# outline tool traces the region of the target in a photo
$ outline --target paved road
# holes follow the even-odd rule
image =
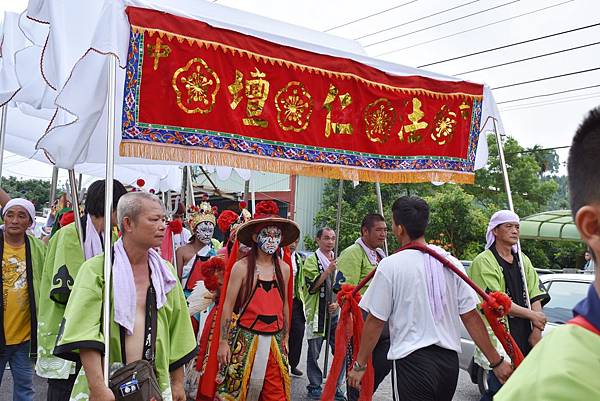
[[[453,401],[478,401],[480,397],[476,385],[472,384],[466,372],[461,370],[456,392]],[[307,383],[306,374],[302,377],[292,377],[292,397],[294,401],[307,401],[306,394],[306,387]],[[9,370],[6,370],[0,388],[0,401],[12,401],[12,378]],[[392,401],[391,386],[389,376],[379,389],[373,398],[373,401]],[[36,377],[34,381],[36,392],[35,401],[45,401],[45,390],[46,384],[44,380]],[[304,366],[299,367],[304,370]]]

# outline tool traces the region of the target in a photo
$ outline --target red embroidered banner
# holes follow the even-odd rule
[[[195,163],[215,164],[294,174],[383,182],[448,181],[467,183],[474,180],[474,163],[480,124],[483,87],[474,83],[441,81],[419,76],[397,77],[349,59],[338,58],[283,46],[236,32],[212,27],[205,23],[149,10],[129,7],[127,11],[132,25],[124,95],[121,155]]]

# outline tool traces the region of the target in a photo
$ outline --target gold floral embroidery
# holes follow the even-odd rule
[[[301,82],[291,81],[286,86],[279,90],[275,98],[275,105],[277,109],[277,119],[279,127],[285,131],[290,131],[299,132],[305,130],[308,126],[313,109],[313,100],[310,94],[306,90],[304,86]]]
[[[452,138],[453,133],[455,127],[457,123],[456,119],[457,115],[455,112],[451,111],[447,105],[443,105],[441,109],[436,114],[434,120],[434,129],[430,136],[431,136],[431,139],[439,145],[444,145],[449,142]]]
[[[178,106],[185,112],[189,114],[199,113],[204,114],[210,113],[214,106],[216,99],[216,95],[219,89],[220,81],[218,76],[206,63],[202,58],[192,58],[184,67],[180,68],[174,73],[172,81],[172,86],[176,94]],[[182,96],[184,92],[187,96],[186,100],[182,101]]]
[[[384,98],[380,98],[368,105],[364,112],[364,119],[366,127],[366,133],[369,139],[373,142],[386,143],[389,138],[392,128],[396,121],[396,113],[390,100]]]

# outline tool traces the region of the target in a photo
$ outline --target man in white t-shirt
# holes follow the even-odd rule
[[[488,359],[496,376],[503,382],[511,375],[513,369],[498,353],[490,342],[485,326],[476,309],[478,301],[476,294],[465,282],[430,255],[414,250],[406,250],[385,258],[379,263],[374,277],[360,304],[361,308],[368,312],[356,361],[348,375],[348,385],[359,388],[366,366],[367,360],[378,340],[385,322],[389,322],[391,342],[388,359],[393,361],[392,382],[394,401],[451,401],[455,391],[459,369],[457,353],[461,351],[460,338],[460,324],[461,320],[476,344]],[[424,200],[416,197],[400,197],[393,205],[393,231],[403,247],[412,242],[426,244],[424,235],[429,219],[429,206]],[[436,251],[449,259],[462,269],[460,262],[440,248],[434,247]]]

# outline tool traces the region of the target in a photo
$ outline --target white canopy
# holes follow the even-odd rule
[[[65,0],[60,2],[39,0],[29,0],[28,16],[36,20],[47,22],[50,26],[50,34],[43,54],[41,68],[48,84],[60,89],[56,101],[56,114],[49,131],[38,143],[38,148],[45,149],[59,167],[67,168],[84,160],[99,163],[103,162],[99,149],[105,145],[107,121],[105,109],[107,92],[108,54],[116,54],[120,67],[117,72],[116,102],[118,111],[115,120],[116,133],[120,133],[122,96],[124,79],[124,64],[127,58],[129,27],[125,12],[126,6],[131,5],[158,10],[203,21],[217,27],[230,29],[277,43],[327,55],[352,59],[396,76],[418,75],[446,81],[459,81],[460,79],[387,62],[365,56],[362,48],[356,42],[259,16],[202,0],[173,0],[167,3],[158,0]],[[492,129],[488,119],[493,118],[498,121],[498,128],[502,131],[498,109],[487,85],[484,90],[482,122],[488,124],[485,128]],[[479,140],[475,168],[484,167],[487,161],[487,140]],[[117,135],[116,151],[117,155],[121,135]]]
[[[36,148],[36,144],[46,131],[56,111],[54,100],[58,92],[49,86],[42,75],[40,65],[43,47],[49,32],[48,25],[38,23],[21,14],[6,12],[2,29],[2,56],[0,60],[0,104],[8,103],[7,129],[5,145],[6,150],[20,156],[51,164],[45,152]],[[115,177],[125,184],[134,185],[139,177],[146,181],[145,189],[159,191],[173,190],[178,192],[181,188],[182,170],[178,165],[120,157],[117,151]],[[75,166],[76,172],[96,177],[105,177],[104,159],[106,152],[104,144],[88,154],[95,156],[86,158],[84,162],[78,161]],[[209,171],[216,171],[220,177],[229,177],[232,171],[229,167],[206,166]],[[240,177],[249,177],[250,171],[235,169]]]

